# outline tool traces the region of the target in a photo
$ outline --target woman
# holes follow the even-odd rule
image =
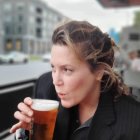
[[[53,45],[52,47],[51,56],[52,76],[53,82],[57,96],[59,99],[61,104],[57,119],[54,137],[54,140],[140,140],[140,104],[132,99],[128,96],[128,92],[126,86],[122,82],[118,75],[113,71],[114,55],[114,48],[116,48],[115,44],[107,34],[102,32],[98,27],[94,26],[89,23],[85,21],[71,21],[58,27],[54,32],[52,38]],[[15,132],[15,130],[19,128],[30,129],[30,123],[33,117],[33,112],[30,107],[32,103],[32,99],[28,97],[24,101],[23,103],[19,103],[18,107],[20,111],[15,112],[15,116],[20,122],[16,124],[11,128],[11,132]],[[56,94],[53,91],[52,94]]]

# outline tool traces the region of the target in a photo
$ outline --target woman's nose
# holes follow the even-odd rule
[[[53,75],[53,84],[57,86],[59,86],[63,84],[63,82],[61,74],[57,72],[56,71]]]

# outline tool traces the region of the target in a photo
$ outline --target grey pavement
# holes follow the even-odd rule
[[[39,62],[31,62],[26,64],[22,64],[6,65],[0,65],[0,86],[4,86],[4,85],[20,82],[30,80],[38,78],[40,75],[46,72],[51,70],[50,64],[48,63],[46,63],[41,61]]]

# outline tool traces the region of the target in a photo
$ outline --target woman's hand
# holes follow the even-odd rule
[[[19,120],[19,122],[12,126],[10,130],[10,133],[14,133],[17,129],[22,128],[27,129],[25,130],[30,130],[31,128],[31,123],[33,116],[33,112],[30,106],[32,105],[32,99],[30,97],[26,97],[24,100],[24,102],[19,103],[18,106],[19,111],[17,111],[14,113],[14,117]]]

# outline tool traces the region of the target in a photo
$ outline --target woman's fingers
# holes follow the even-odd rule
[[[32,104],[32,99],[30,97],[26,97],[24,100],[24,102],[19,103],[18,106],[19,111],[17,111],[14,113],[14,117],[19,120],[19,122],[12,126],[10,130],[11,133],[14,133],[17,129],[22,128],[27,129],[27,130],[31,129],[31,123],[33,115],[33,112],[31,108],[30,107]]]
[[[16,130],[20,128],[21,128],[21,122],[20,122],[16,124],[11,127],[10,132],[11,133],[15,133]]]
[[[19,122],[17,123],[11,127],[10,132],[11,133],[15,133],[17,129],[22,128],[27,129],[25,130],[30,130],[31,128],[31,124],[29,123]]]
[[[27,97],[24,99],[24,103],[28,105],[29,107],[31,105],[33,101],[32,100],[30,97]]]
[[[23,114],[28,115],[26,116],[32,117],[33,116],[33,112],[31,108],[27,105],[24,103],[22,102],[18,104],[18,108],[22,113]]]
[[[14,113],[14,117],[20,121],[27,123],[30,123],[32,119],[30,116],[26,116],[26,115],[19,111],[17,111]]]

